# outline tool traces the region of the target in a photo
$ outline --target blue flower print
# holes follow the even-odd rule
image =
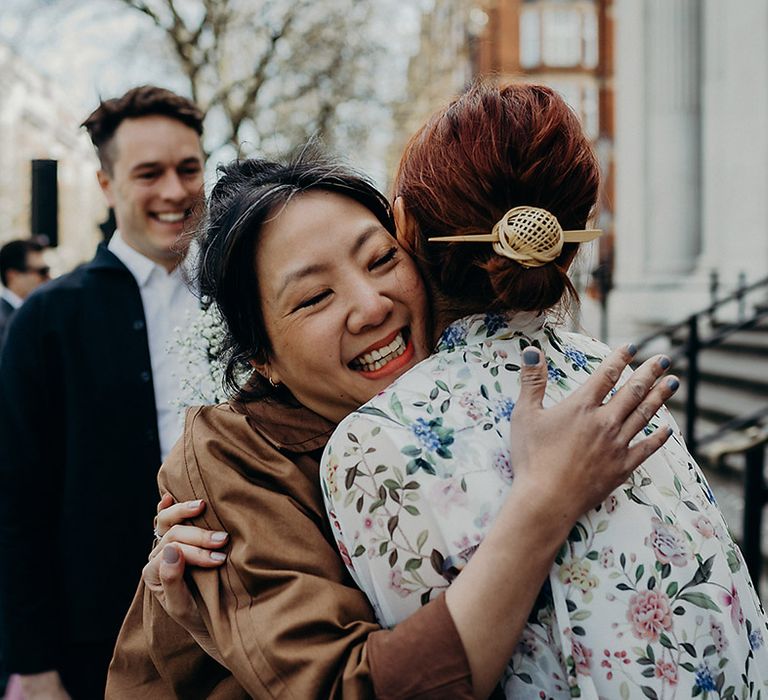
[[[430,423],[423,418],[418,418],[415,423],[411,426],[412,431],[423,447],[430,451],[435,451],[440,445],[440,440],[436,433],[432,431]]]
[[[509,420],[515,404],[515,402],[508,398],[504,398],[499,400],[494,404],[493,408],[495,419],[497,423],[503,420]]]
[[[507,320],[502,314],[486,314],[483,322],[486,328],[486,337],[490,337],[497,333],[499,330],[507,325]]]
[[[759,630],[754,630],[750,632],[749,637],[750,648],[754,651],[759,649],[763,646],[764,642],[762,634]]]
[[[423,448],[429,452],[434,452],[441,457],[450,459],[452,456],[447,447],[454,442],[453,429],[442,426],[442,417],[433,419],[428,421],[420,416],[411,426],[411,430]]]
[[[571,346],[565,347],[564,353],[565,357],[571,362],[574,368],[583,370],[587,368],[588,365],[585,353]]]
[[[467,336],[467,328],[457,323],[455,323],[448,326],[442,334],[436,347],[440,351],[452,350],[464,344]]]
[[[702,691],[707,691],[716,690],[716,685],[710,668],[706,663],[702,663],[696,670],[695,679],[696,687],[701,688]]]
[[[548,357],[547,364],[548,380],[555,382],[559,380],[561,375],[560,371]]]

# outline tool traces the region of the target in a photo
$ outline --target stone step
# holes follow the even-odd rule
[[[715,347],[705,349],[701,352],[708,352],[717,349],[721,349],[727,352],[744,355],[768,356],[768,325],[764,322],[754,328],[737,331],[729,335]],[[681,348],[685,340],[687,334],[681,334],[673,339],[671,344],[673,348]],[[705,340],[717,332],[719,328],[710,329],[701,327],[701,339]]]
[[[764,408],[768,403],[767,396],[745,390],[737,385],[707,383],[699,383],[697,395],[697,406],[699,417],[715,425],[724,423],[734,418],[755,413]],[[683,376],[680,389],[667,403],[674,413],[685,412],[686,388],[686,382]]]
[[[768,351],[765,355],[759,354],[735,354],[727,348],[717,347],[702,351],[698,357],[700,380],[702,384],[711,384],[722,385],[742,389],[749,393],[766,397],[766,403],[768,403]],[[682,378],[687,377],[687,358],[678,358],[670,371]]]

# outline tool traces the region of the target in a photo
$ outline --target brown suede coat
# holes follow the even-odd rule
[[[187,414],[184,435],[159,471],[160,492],[170,492],[177,501],[204,499],[208,507],[194,525],[230,533],[227,563],[220,569],[190,571],[189,581],[204,622],[226,668],[209,658],[186,632],[174,623],[141,583],[122,629],[110,670],[107,699],[222,698],[382,698],[472,698],[468,660],[442,596],[390,631],[379,628],[365,596],[356,588],[336,550],[324,509],[318,477],[318,461],[334,426],[308,410],[264,402],[195,408]]]

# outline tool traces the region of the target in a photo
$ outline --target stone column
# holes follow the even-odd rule
[[[704,242],[700,265],[702,276],[713,270],[719,271],[722,291],[728,291],[736,284],[740,273],[745,273],[750,282],[768,274],[768,129],[768,4],[763,0],[705,0],[704,56],[703,105],[703,234]]]
[[[674,278],[694,270],[701,245],[701,0],[646,0],[644,7],[645,49],[644,91],[645,95],[645,134],[637,136],[644,140],[646,148],[645,195],[646,241],[644,263],[646,273],[650,279]]]

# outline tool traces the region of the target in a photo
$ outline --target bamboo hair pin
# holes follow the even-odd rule
[[[525,268],[539,267],[554,260],[560,255],[564,243],[579,243],[591,241],[599,237],[603,232],[599,229],[563,230],[555,216],[545,209],[527,206],[520,206],[509,210],[493,228],[491,234],[465,235],[428,238],[429,242],[468,242],[472,243],[491,242],[495,252],[516,261]]]

